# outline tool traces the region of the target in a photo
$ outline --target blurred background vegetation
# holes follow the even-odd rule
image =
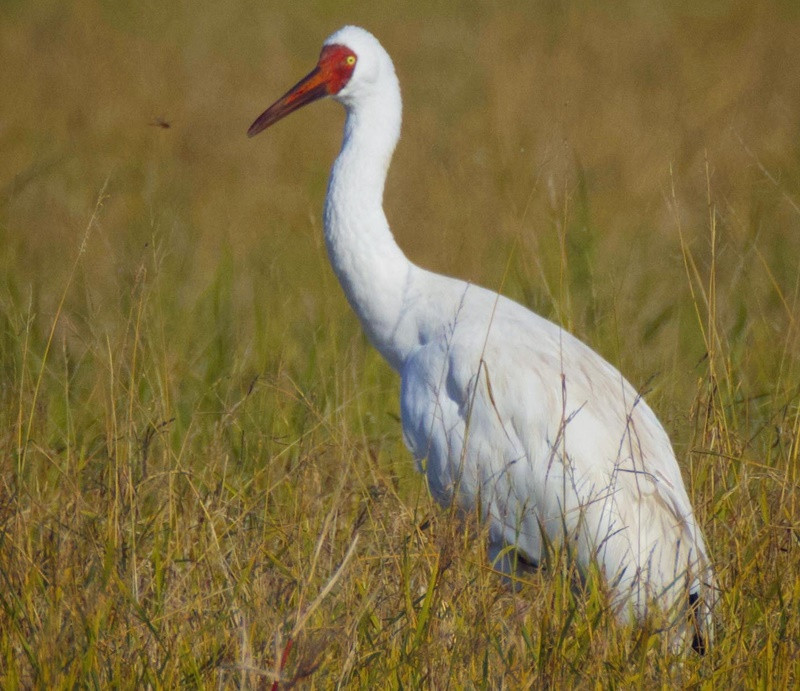
[[[791,0],[660,2],[320,2],[17,1],[0,4],[0,410],[4,432],[0,437],[0,653],[6,686],[61,684],[264,684],[282,664],[284,679],[319,684],[575,684],[797,682],[800,651],[800,494],[797,490],[800,416],[800,5]],[[314,65],[322,39],[345,22],[366,26],[392,54],[403,90],[406,121],[385,194],[387,214],[400,244],[416,263],[500,290],[579,335],[643,390],[669,430],[721,576],[720,643],[708,660],[677,667],[657,657],[658,643],[608,633],[614,622],[592,619],[553,578],[530,583],[520,599],[485,572],[480,544],[442,519],[401,446],[396,377],[368,346],[326,262],[320,216],[328,172],[341,140],[342,109],[319,103],[252,141],[244,135],[252,119]],[[315,601],[340,566],[355,534],[360,540],[325,600]]]

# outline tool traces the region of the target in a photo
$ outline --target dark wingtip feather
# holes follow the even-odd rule
[[[689,615],[693,629],[692,648],[698,655],[705,655],[706,651],[706,641],[702,631],[703,627],[700,618],[700,609],[701,605],[699,593],[695,592],[689,592]]]

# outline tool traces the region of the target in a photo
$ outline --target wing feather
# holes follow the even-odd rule
[[[616,586],[621,613],[626,607],[641,618],[654,597],[671,604],[688,587],[695,590],[711,578],[706,553],[668,436],[645,401],[617,371],[592,350],[556,326],[526,311],[519,317],[515,303],[503,302],[495,313],[488,339],[484,323],[463,319],[423,345],[407,359],[402,372],[401,412],[406,443],[425,470],[433,497],[446,506],[455,500],[464,511],[480,506],[488,523],[493,554],[511,544],[529,563],[541,561],[543,537],[554,546],[573,540],[580,568],[596,562]]]

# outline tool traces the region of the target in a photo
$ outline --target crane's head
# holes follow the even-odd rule
[[[254,136],[292,112],[307,104],[330,95],[347,106],[374,93],[380,93],[381,78],[389,76],[396,85],[396,79],[391,59],[374,36],[365,30],[355,26],[345,26],[330,36],[325,41],[316,67],[305,77],[258,117],[249,128],[248,137]]]

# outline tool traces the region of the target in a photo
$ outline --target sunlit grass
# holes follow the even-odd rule
[[[710,3],[680,12],[645,2],[606,12],[589,3],[485,5],[456,13],[445,4],[406,3],[387,13],[365,2],[344,11],[334,4],[217,3],[198,7],[82,1],[7,4],[0,26],[0,346],[0,450],[0,673],[5,686],[269,686],[275,679],[326,688],[333,686],[627,687],[632,686],[791,687],[800,676],[800,98],[796,86],[800,17],[791,2]],[[434,504],[401,441],[397,378],[367,344],[327,264],[319,220],[328,170],[340,138],[341,113],[325,103],[251,142],[243,136],[253,116],[309,69],[326,34],[351,20],[373,29],[396,60],[406,103],[404,134],[388,184],[386,207],[399,241],[417,263],[497,288],[571,329],[641,387],[671,434],[721,585],[715,645],[707,656],[671,657],[654,630],[623,630],[610,618],[600,587],[578,597],[564,568],[531,575],[515,593],[487,567],[481,526],[458,521]]]

